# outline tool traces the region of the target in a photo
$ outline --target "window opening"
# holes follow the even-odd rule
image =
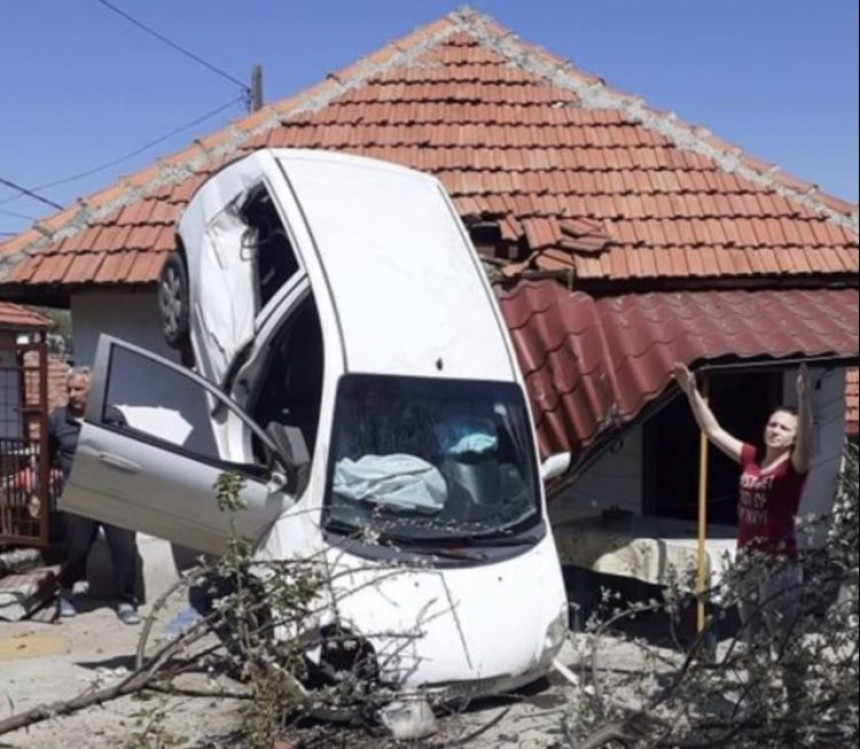
[[[259,184],[250,191],[240,210],[241,218],[248,227],[244,245],[253,249],[255,254],[257,294],[259,303],[258,310],[262,309],[277,292],[298,270],[299,266],[294,249],[269,192],[263,184]]]
[[[661,517],[691,520],[697,517],[699,470],[699,431],[686,400],[680,395],[644,425],[644,512]],[[779,403],[782,393],[782,372],[745,372],[713,375],[710,380],[710,406],[722,426],[729,432],[745,442],[761,446],[763,429],[768,416]],[[710,523],[735,525],[739,470],[738,465],[710,444],[708,450],[708,519]]]
[[[220,466],[228,462],[219,450],[215,429],[220,426],[210,418],[211,405],[205,388],[190,378],[145,356],[118,346],[112,347],[104,410],[100,416],[101,422],[111,424],[110,409],[117,408],[123,415],[127,423],[122,429],[151,443],[174,447],[194,458]],[[264,454],[259,462],[264,468],[268,465],[270,456]]]
[[[319,423],[324,361],[322,333],[316,306],[312,298],[306,298],[286,321],[269,348],[270,354],[249,402],[249,416],[266,430],[273,424],[298,428],[304,441],[310,462],[313,458],[313,451]],[[260,444],[254,444],[254,455],[259,459]]]

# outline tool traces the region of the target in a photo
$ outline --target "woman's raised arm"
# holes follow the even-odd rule
[[[743,443],[738,439],[723,429],[697,389],[695,376],[684,363],[676,362],[673,366],[672,373],[679,386],[686,395],[695,419],[700,428],[705,434],[709,441],[725,454],[736,462],[740,462]]]

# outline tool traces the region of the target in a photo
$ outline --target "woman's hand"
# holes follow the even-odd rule
[[[686,365],[680,362],[675,362],[672,367],[672,375],[681,389],[687,396],[691,396],[696,389],[696,381],[695,376]]]

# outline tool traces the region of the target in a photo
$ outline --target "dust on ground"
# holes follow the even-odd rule
[[[5,642],[0,658],[0,719],[46,703],[53,703],[117,683],[133,669],[141,627],[121,624],[109,604],[95,601],[74,617],[49,623],[30,621],[0,624],[0,641]],[[120,698],[65,716],[58,716],[0,737],[0,746],[39,749],[66,747],[121,749],[142,732],[144,724],[157,709],[166,715],[159,725],[173,737],[183,738],[182,747],[239,747],[244,745],[238,733],[242,711],[248,704],[246,686],[224,676],[191,671],[175,680],[178,693],[149,692]],[[472,749],[503,747],[542,749],[564,746],[562,721],[574,687],[556,672],[519,695],[474,701],[465,709],[439,715],[438,733],[426,741],[395,742],[369,728],[303,724],[286,731],[284,747],[372,749],[466,746]],[[609,649],[602,656],[620,666],[630,661],[630,651]],[[178,603],[158,617],[152,636],[157,638],[166,621],[183,607]],[[576,667],[574,649],[568,646],[562,652],[561,661]]]

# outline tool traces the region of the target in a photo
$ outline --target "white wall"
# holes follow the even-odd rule
[[[171,361],[179,361],[178,354],[166,345],[160,331],[155,290],[149,292],[133,292],[116,290],[94,291],[73,294],[71,301],[72,331],[76,366],[92,366],[99,334],[106,333],[143,347]]]
[[[837,487],[845,438],[845,369],[830,370],[811,369],[813,387],[813,411],[814,425],[812,443],[812,463],[805,490],[800,507],[799,515],[813,514],[817,516],[828,513],[832,507]],[[796,372],[790,371],[785,374],[784,384],[787,404],[795,405],[795,388]],[[811,538],[798,537],[801,546],[819,546],[823,541],[825,532],[823,528]]]
[[[639,515],[642,510],[642,476],[641,472],[643,443],[642,436],[643,430],[641,425],[636,425],[626,433],[617,451],[605,453],[591,468],[588,472],[571,487],[551,501],[549,508],[551,522],[557,523],[577,518],[599,515],[606,509],[617,508]]]

